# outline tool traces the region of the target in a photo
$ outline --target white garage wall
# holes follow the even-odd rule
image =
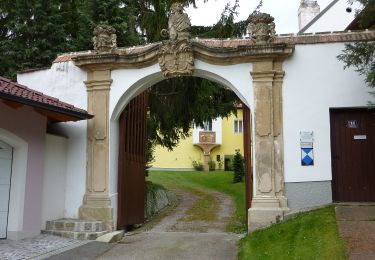
[[[67,62],[54,63],[50,69],[18,74],[16,79],[19,83],[40,91],[48,95],[58,98],[62,101],[67,102],[83,109],[87,109],[87,94],[84,82],[87,78],[87,73],[74,65],[72,61]],[[65,211],[64,216],[71,218],[78,218],[78,212],[79,208],[82,204],[83,197],[85,192],[86,172],[86,121],[73,122],[54,124],[53,131],[59,135],[68,136],[67,157],[66,176]]]
[[[46,220],[55,220],[64,217],[65,199],[66,168],[67,162],[67,138],[54,135],[47,134],[46,139],[43,186],[42,216],[42,225],[41,229],[45,229]]]
[[[283,88],[284,147],[285,159],[285,182],[292,182],[323,181],[332,179],[331,166],[330,131],[330,127],[329,108],[352,107],[358,107],[365,106],[370,99],[369,90],[364,83],[364,79],[351,69],[343,70],[343,63],[337,60],[336,56],[340,54],[344,47],[344,43],[334,43],[332,44],[297,45],[294,53],[291,58],[284,63],[284,69],[286,72]],[[314,146],[315,166],[301,166],[301,161],[300,140],[299,131],[314,131]]]

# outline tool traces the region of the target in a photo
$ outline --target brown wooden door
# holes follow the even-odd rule
[[[118,179],[118,218],[117,225],[118,229],[126,229],[129,225],[144,223],[145,187],[146,151],[146,141],[147,135],[146,122],[148,99],[147,93],[145,92],[131,100],[121,115],[119,121],[119,133],[120,137],[119,152]]]
[[[245,209],[246,211],[245,213],[247,217],[248,215],[248,210],[251,206],[251,202],[253,193],[253,178],[252,174],[251,151],[251,116],[250,109],[244,104],[242,105],[243,109],[243,128],[244,146],[244,150],[245,172],[245,186],[246,191],[245,193],[246,199],[245,201],[246,205]]]
[[[333,177],[332,184],[334,201],[359,202],[375,202],[375,110],[362,109],[364,110],[330,110],[331,122],[331,137],[332,159],[332,169]]]

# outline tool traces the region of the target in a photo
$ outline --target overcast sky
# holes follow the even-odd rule
[[[275,18],[276,28],[276,34],[285,33],[296,33],[298,30],[298,13],[297,13],[300,2],[300,0],[263,0],[263,7],[259,10],[270,14]],[[206,3],[202,0],[197,0],[197,4],[198,8],[196,9],[192,7],[187,8],[186,11],[190,17],[193,25],[212,25],[217,22],[223,9],[228,1],[233,4],[236,0],[210,0]],[[236,19],[236,21],[246,19],[255,8],[259,1],[260,0],[239,0],[240,7],[239,10],[239,14]],[[320,6],[321,11],[333,0],[318,0]]]

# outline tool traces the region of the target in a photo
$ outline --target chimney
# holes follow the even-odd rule
[[[301,0],[300,5],[298,11],[299,31],[300,30],[308,24],[314,17],[320,13],[320,7],[317,2],[318,1],[305,0]]]

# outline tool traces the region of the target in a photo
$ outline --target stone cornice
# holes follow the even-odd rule
[[[194,41],[192,45],[195,58],[213,64],[231,65],[232,64],[244,63],[266,59],[269,60],[283,60],[292,54],[294,49],[294,45],[281,43],[277,44],[257,45],[252,44],[233,47],[214,47],[204,44],[204,42]],[[118,53],[112,54],[81,53],[73,55],[71,58],[77,66],[89,71],[101,69],[130,68],[142,68],[158,63],[158,53],[160,44],[155,44],[150,47],[139,50],[135,48],[133,52],[128,51],[128,49],[119,49]]]
[[[252,44],[244,45],[240,45],[233,47],[213,47],[198,41],[193,43],[194,55],[196,59],[202,60],[213,64],[228,65],[241,63],[245,63],[263,60],[284,60],[292,54],[294,50],[294,45],[290,44],[283,44],[285,43],[276,44],[256,45]]]
[[[365,31],[361,32],[343,32],[291,35],[279,35],[269,44],[256,45],[249,39],[195,39],[191,41],[195,59],[201,60],[212,64],[227,65],[265,60],[284,60],[293,53],[295,45],[302,44],[308,44],[361,41],[375,41],[375,31]],[[157,64],[159,55],[158,55],[161,42],[152,44],[127,48],[119,48],[114,54],[99,54],[92,52],[82,52],[68,55],[74,61],[77,66],[89,71],[104,69],[129,68],[142,68]],[[66,60],[67,55],[56,58],[56,60]]]

